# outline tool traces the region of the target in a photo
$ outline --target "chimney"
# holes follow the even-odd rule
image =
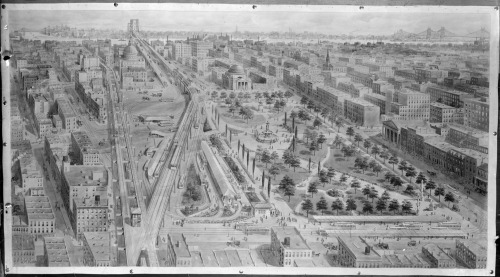
[[[100,202],[100,197],[101,196],[97,195],[95,197],[95,202],[98,203]]]
[[[179,247],[180,243],[178,240],[177,240],[175,244],[176,247]]]
[[[367,246],[365,248],[365,255],[369,255],[370,253],[370,248],[371,247]]]
[[[284,240],[283,245],[288,246],[290,246],[290,237],[285,237]]]

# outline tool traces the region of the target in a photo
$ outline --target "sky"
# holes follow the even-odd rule
[[[450,13],[446,14],[426,13],[344,13],[291,12],[202,12],[142,11],[92,11],[73,10],[69,11],[11,11],[9,15],[10,24],[14,29],[25,28],[29,30],[37,30],[50,25],[64,24],[71,27],[84,28],[113,28],[125,30],[130,19],[135,18],[139,19],[141,29],[153,31],[183,31],[206,32],[233,32],[238,25],[238,31],[267,31],[287,32],[290,27],[294,33],[306,31],[328,34],[377,35],[389,35],[400,29],[414,33],[420,33],[429,27],[434,30],[444,27],[455,34],[467,34],[478,30],[485,26],[488,31],[490,18],[488,14],[465,14]]]

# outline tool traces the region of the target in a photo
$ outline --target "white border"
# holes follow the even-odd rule
[[[496,220],[495,216],[496,206],[496,169],[497,137],[492,134],[497,131],[498,117],[498,102],[499,36],[499,13],[492,6],[474,7],[439,6],[366,6],[360,11],[359,6],[289,5],[258,5],[254,10],[251,4],[177,4],[165,3],[143,4],[119,3],[118,7],[114,7],[113,3],[101,3],[97,4],[81,3],[69,4],[6,4],[7,9],[2,9],[2,27],[8,24],[8,11],[25,10],[116,10],[121,11],[136,10],[154,10],[202,12],[218,11],[235,12],[334,12],[362,13],[377,12],[404,13],[482,13],[489,14],[491,18],[490,54],[490,128],[488,198],[489,207],[488,212],[488,256],[487,269],[480,270],[460,269],[378,268],[286,268],[282,267],[268,268],[249,267],[245,268],[177,268],[115,267],[106,268],[72,267],[68,268],[18,267],[12,267],[12,247],[11,240],[6,239],[6,248],[5,267],[9,269],[7,273],[26,274],[35,272],[40,274],[76,273],[111,274],[149,273],[174,274],[198,273],[209,274],[283,274],[289,275],[310,274],[344,275],[348,274],[379,275],[436,275],[475,276],[493,276],[495,267],[495,248]],[[3,163],[8,165],[8,169],[4,171],[4,184],[10,184],[10,143],[4,150]],[[2,94],[6,101],[10,101],[10,87],[9,80],[3,80]],[[10,122],[2,122],[4,140],[10,141]],[[10,185],[4,185],[5,204],[10,202]],[[10,121],[10,104],[2,109],[3,117]],[[4,229],[11,230],[11,217],[5,214]],[[9,76],[6,65],[2,60],[2,76]],[[8,43],[4,43],[6,32],[2,32],[2,45],[6,46],[3,50],[9,49]],[[10,235],[6,230],[6,238]],[[11,212],[7,209],[4,213]]]

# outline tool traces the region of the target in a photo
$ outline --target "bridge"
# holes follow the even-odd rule
[[[435,39],[456,38],[468,38],[485,39],[489,39],[489,32],[485,28],[481,28],[480,30],[465,34],[460,35],[452,32],[443,27],[437,30],[432,30],[430,27],[425,30],[421,32],[415,33],[405,31],[401,29],[396,32],[392,35],[393,38],[402,39],[424,39],[431,40]]]

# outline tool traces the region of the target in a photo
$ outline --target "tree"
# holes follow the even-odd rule
[[[356,157],[355,163],[355,167],[356,167],[360,168],[363,172],[364,174],[364,172],[368,167],[368,160],[366,158],[362,158],[358,157],[357,159]]]
[[[407,200],[404,200],[402,203],[402,211],[407,213],[405,214],[408,214],[413,208],[413,206],[411,202]]]
[[[243,92],[239,92],[238,94],[238,98],[243,98],[244,97],[244,93]]]
[[[261,161],[265,163],[266,165],[266,169],[267,167],[267,165],[270,161],[271,163],[271,156],[268,151],[267,149],[263,151],[261,155]]]
[[[317,117],[316,117],[313,123],[313,125],[314,127],[320,129],[318,128],[322,125],[322,121]]]
[[[455,202],[455,197],[453,193],[452,192],[448,192],[448,194],[447,192],[444,198],[445,202],[450,202]],[[448,203],[448,207],[449,207],[449,203]]]
[[[386,160],[387,159],[389,158],[389,152],[387,150],[383,150],[384,151],[381,151],[380,156],[384,161],[385,164]]]
[[[324,211],[328,209],[328,204],[325,198],[322,196],[318,202],[316,204],[316,209],[321,211],[322,216],[323,215]]]
[[[274,106],[275,109],[277,109],[278,113],[280,112],[281,104],[279,100],[276,100]]]
[[[293,118],[297,118],[298,117],[298,113],[294,110],[292,110],[290,114],[290,117]]]
[[[403,176],[404,170],[405,172],[408,166],[407,162],[403,160],[402,159],[398,166],[398,168],[401,172],[401,176]]]
[[[286,186],[291,185],[295,186],[293,179],[292,179],[287,175],[285,175],[280,182],[278,188],[283,191],[285,190]]]
[[[340,132],[340,128],[344,127],[345,125],[341,119],[337,118],[337,120],[335,122],[336,127],[338,128],[338,132]]]
[[[391,184],[397,189],[403,185],[403,181],[400,177],[394,176],[391,180]]]
[[[393,165],[393,171],[394,169],[395,163],[396,165],[399,161],[397,157],[393,155],[393,156],[390,157],[388,163]]]
[[[374,156],[376,159],[377,154],[381,153],[380,152],[380,149],[378,145],[376,145],[376,144],[372,147],[371,152]]]
[[[349,126],[346,131],[346,134],[350,137],[352,137],[355,133],[355,132],[352,126]]]
[[[312,201],[310,199],[306,199],[302,204],[302,210],[306,211],[306,217],[308,217],[309,211],[311,211],[313,208],[314,207]]]
[[[228,105],[232,105],[233,103],[231,99],[229,98],[225,98],[225,104]]]
[[[372,158],[368,163],[368,167],[373,170],[373,168],[377,165],[379,164],[374,160]]]
[[[359,147],[359,143],[363,141],[363,136],[362,138],[361,134],[357,133],[354,135],[354,141],[357,142],[358,147]]]
[[[430,190],[429,191],[429,196],[431,195],[432,191],[432,190],[436,188],[436,185],[434,181],[432,180],[430,180],[426,183],[425,188],[426,189]]]
[[[373,211],[373,207],[372,203],[371,203],[367,201],[364,204],[362,211],[367,214],[368,213],[372,213]]]
[[[220,93],[220,98],[224,99],[227,98],[227,93],[223,91],[223,92]]]
[[[242,107],[240,100],[241,99],[236,99],[235,102],[235,106],[239,108]],[[239,95],[243,95],[242,91],[241,93],[240,91]]]
[[[414,187],[412,185],[408,184],[405,191],[407,194],[413,195],[414,191]]]
[[[434,192],[434,194],[436,197],[437,195],[440,203],[440,197],[445,195],[445,189],[442,187],[437,187]]]
[[[337,211],[337,216],[340,210],[341,212],[344,208],[344,204],[338,197],[337,199],[333,201],[331,206],[332,210]],[[352,210],[357,208],[355,207]],[[355,206],[355,203],[354,204]]]
[[[327,173],[325,170],[325,174],[320,175],[320,179],[319,177],[321,184],[322,182],[323,186],[324,188],[326,183],[327,184],[329,181],[329,176],[328,178]]]
[[[320,146],[321,144],[321,149],[323,144],[326,140],[326,136],[322,133],[321,133],[318,138],[317,141]]]
[[[234,92],[230,92],[229,97],[229,98],[233,99],[236,98],[236,93]]]
[[[236,109],[236,106],[235,105],[231,105],[228,110],[233,114],[233,118],[234,117],[234,113]]]
[[[312,118],[309,113],[308,113],[304,111],[304,113],[303,113],[301,118],[299,113],[299,118],[305,123],[310,120],[312,119]]]
[[[343,183],[346,181],[347,181],[348,177],[347,176],[345,173],[343,173],[340,178],[339,180],[342,184]]]
[[[369,149],[372,145],[372,144],[369,140],[365,140],[363,144],[363,146],[367,151],[367,153]]]
[[[382,194],[380,198],[381,199],[385,201],[388,201],[390,198],[390,196],[387,190],[385,190]]]
[[[394,211],[394,215],[399,209],[399,207],[400,205],[397,199],[392,199],[390,203],[389,204],[388,209],[389,207],[389,211]]]
[[[262,96],[263,95],[259,92],[256,92],[254,96],[255,98],[255,100],[256,98],[258,102],[259,100]]]
[[[376,210],[380,211],[381,215],[383,213],[381,212],[387,208],[387,204],[386,200],[380,199],[379,199],[376,204]]]
[[[290,200],[291,196],[295,195],[295,186],[288,185],[285,189],[284,195],[289,197],[288,202],[290,202]]]
[[[427,179],[423,173],[421,172],[419,172],[418,176],[417,174],[416,183],[420,185],[421,185],[426,183]]]
[[[417,174],[416,170],[415,169],[412,165],[409,165],[406,169],[406,177],[409,177],[410,179],[410,183],[412,182],[412,178],[416,176]]]
[[[372,169],[374,173],[375,172],[378,178],[378,175],[382,170],[383,169],[381,165],[377,163]]]
[[[263,94],[262,94],[264,98],[270,98],[269,92],[265,91],[267,92],[263,92]]]
[[[347,206],[346,204],[346,210],[349,211],[356,210],[357,208],[357,206],[355,200],[351,198],[348,198],[346,202]]]
[[[328,116],[328,119],[331,123],[332,125],[332,127],[335,122],[336,116],[332,113],[331,112]]]
[[[280,91],[277,93],[277,97],[281,99],[282,98],[284,97],[284,92]]]
[[[300,104],[304,105],[304,108],[305,106],[308,102],[308,100],[306,96],[303,96],[300,101]]]
[[[293,93],[288,90],[284,93],[286,94],[284,95],[287,99],[293,96]]]
[[[285,151],[284,152],[282,158],[285,164],[286,164],[290,165],[291,159],[293,155],[292,154],[290,151],[291,150],[287,150]]]
[[[277,176],[280,172],[280,168],[276,165],[272,165],[270,169],[269,168],[269,173],[274,176],[274,179],[276,179],[276,174]]]
[[[212,98],[217,98],[218,96],[218,92],[217,91],[213,91],[211,95]]]
[[[374,200],[376,198],[378,198],[378,192],[375,188],[375,187],[372,186],[370,189],[370,192],[368,196],[372,199],[372,204]]]
[[[333,143],[334,143],[337,148],[338,148],[339,145],[342,144],[342,140],[340,136],[337,134],[335,138]]]
[[[317,150],[318,146],[316,141],[312,140],[309,146],[309,150],[312,151],[313,151],[313,155],[315,155],[315,151]]]
[[[393,177],[394,179],[394,174],[388,171],[387,171],[384,177],[385,180],[389,182],[390,182]]]
[[[359,180],[355,179],[354,178],[351,182],[350,186],[355,189],[355,195],[356,193],[358,188],[360,188],[360,184]]]
[[[311,132],[307,127],[304,131],[304,138],[306,139],[306,143],[309,143],[309,140],[311,136]]]
[[[311,198],[313,197],[314,193],[317,193],[318,191],[318,187],[317,189],[318,182],[316,181],[312,181],[314,182],[310,182],[310,184],[309,184],[307,192],[310,193],[311,193]]]
[[[307,104],[307,107],[309,110],[310,111],[315,108],[314,102],[311,100],[309,100]]]
[[[314,112],[316,112],[316,116],[318,117],[318,115],[321,111],[321,108],[319,106],[315,106],[314,108]]]
[[[367,183],[364,188],[363,187],[362,192],[366,197],[368,200],[369,194],[370,196],[371,189],[369,185]]]
[[[243,117],[244,118],[247,120],[247,124],[249,119],[253,118],[254,115],[252,110],[250,108],[246,107],[242,107],[240,111],[240,113]]]
[[[324,108],[323,110],[322,108],[321,115],[324,119],[325,118],[330,114],[330,110],[328,108]]]
[[[272,159],[272,160],[274,164],[279,157],[279,154],[275,151],[273,151],[270,158]]]
[[[333,167],[329,167],[328,170],[328,171],[327,175],[331,183],[332,178],[334,178],[336,174],[335,169]]]
[[[319,132],[313,131],[310,133],[310,138],[312,141],[316,141],[317,143],[318,133]]]
[[[291,165],[294,169],[294,173],[297,166],[298,168],[300,165],[300,161],[299,157],[295,156],[293,156],[291,160],[290,166]]]

